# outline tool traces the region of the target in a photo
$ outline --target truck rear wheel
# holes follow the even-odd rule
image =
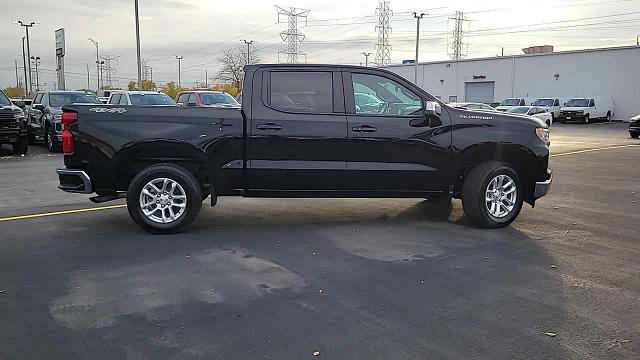
[[[127,195],[127,206],[129,214],[136,223],[145,230],[154,234],[174,234],[185,230],[196,218],[201,208],[202,202],[202,193],[200,184],[190,172],[180,166],[169,164],[159,164],[147,167],[135,176],[129,187]]]
[[[520,177],[511,167],[504,163],[496,161],[490,161],[480,164],[471,170],[464,181],[462,196],[463,206],[465,214],[474,224],[486,228],[497,228],[506,227],[514,221],[520,212],[523,203]]]

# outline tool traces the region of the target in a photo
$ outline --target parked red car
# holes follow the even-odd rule
[[[200,107],[240,107],[240,105],[236,99],[229,94],[224,92],[206,90],[204,91],[185,91],[178,94],[176,100],[179,106]]]

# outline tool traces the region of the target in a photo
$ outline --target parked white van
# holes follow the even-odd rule
[[[537,98],[531,105],[537,107],[544,109],[552,115],[553,119],[557,119],[560,115],[560,112],[563,105],[560,98]]]
[[[524,98],[508,98],[499,103],[501,104],[494,109],[503,112],[508,111],[515,107],[519,106],[523,106],[527,105],[526,103],[526,99]]]
[[[559,122],[563,123],[567,121],[577,120],[586,124],[596,119],[602,119],[610,122],[615,113],[614,102],[612,97],[600,96],[596,97],[574,98],[570,99],[561,110]]]

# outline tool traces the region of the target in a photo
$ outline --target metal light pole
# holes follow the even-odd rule
[[[17,20],[18,21],[14,21],[14,24],[18,24],[21,26],[25,27],[26,34],[27,48],[27,58],[31,58],[30,51],[29,30],[29,28],[40,25],[36,22],[25,23],[21,21]],[[32,82],[31,75],[32,77],[31,70],[31,64],[29,60],[28,64],[29,80],[29,94],[32,94]],[[25,81],[26,83],[26,78]]]
[[[31,56],[30,59],[34,61],[36,74],[36,91],[40,91],[39,84],[39,75],[38,66],[40,61],[40,57],[38,56]]]
[[[27,89],[28,83],[27,85],[28,80],[27,75],[27,66],[26,61],[27,63],[25,52],[25,37],[22,37],[22,44],[23,60],[24,80],[24,91],[23,95],[26,99],[27,95]]]
[[[183,56],[175,56],[175,57],[178,61],[178,72],[179,82],[178,87],[181,88],[181,61],[183,58]]]
[[[142,91],[142,71],[141,50],[140,41],[139,18],[139,11],[138,0],[134,0],[135,16],[136,35],[137,57],[137,65],[138,85],[138,89]]]
[[[96,41],[90,38],[88,40],[92,42],[95,45],[96,49],[96,62],[97,78],[96,93],[99,89],[100,85],[100,73],[99,54],[99,43]]]
[[[415,65],[415,80],[414,82],[417,86],[418,82],[418,70],[419,54],[419,50],[420,28],[420,20],[427,14],[423,13],[419,14],[416,12],[413,13],[415,19],[417,19],[417,24],[416,43],[416,47],[415,62],[414,67]]]
[[[368,67],[368,59],[371,54],[369,51],[369,53],[365,52],[360,53],[365,56],[365,66]]]
[[[100,61],[98,66],[99,68],[99,89],[102,90],[104,89],[103,75],[103,71],[105,62],[104,61]]]
[[[251,63],[250,56],[250,47],[253,43],[255,41],[251,40],[252,41],[243,40],[244,42],[247,46],[247,60],[246,64],[249,65]]]

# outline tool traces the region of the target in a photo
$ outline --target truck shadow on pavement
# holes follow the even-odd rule
[[[568,315],[562,281],[550,266],[554,260],[539,242],[514,229],[482,230],[467,226],[457,216],[459,205],[454,204],[452,214],[427,202],[370,200],[293,201],[249,200],[251,207],[240,212],[248,203],[234,200],[215,209],[204,211],[196,225],[186,234],[159,237],[137,232],[124,210],[108,216],[93,214],[23,231],[26,240],[37,230],[56,234],[55,245],[49,243],[36,252],[20,252],[2,263],[2,272],[16,274],[13,286],[22,288],[20,298],[2,297],[11,313],[0,335],[7,340],[2,350],[7,358],[144,359],[256,358],[293,359],[312,357],[314,352],[331,359],[496,359],[569,358],[562,337]],[[38,346],[28,346],[27,332],[40,339]],[[557,333],[558,337],[545,336],[544,332]]]

